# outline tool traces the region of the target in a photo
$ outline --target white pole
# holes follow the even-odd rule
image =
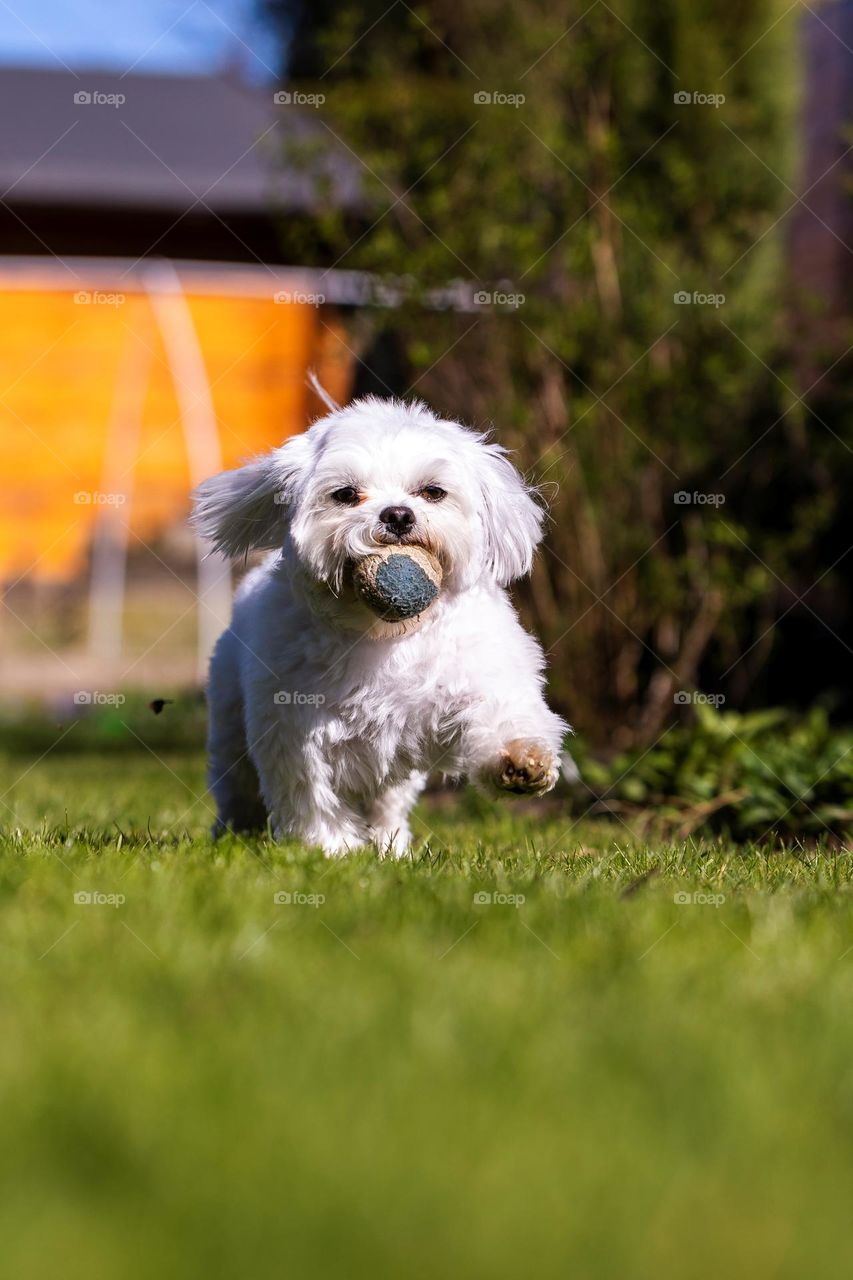
[[[151,354],[135,332],[129,331],[119,364],[106,436],[100,492],[91,496],[98,504],[93,530],[88,632],[88,646],[91,655],[108,671],[117,663],[122,653],[123,615],[131,509],[134,486],[134,467],[138,449]]]
[[[163,261],[145,268],[144,279],[163,338],[179,404],[192,486],[223,469],[218,427],[202,350],[190,308],[177,273],[171,263]],[[231,579],[229,563],[225,557],[210,551],[202,540],[196,536],[198,591],[198,677],[205,680],[209,658],[219,633],[228,625],[231,603]]]

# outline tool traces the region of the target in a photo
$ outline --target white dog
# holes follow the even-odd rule
[[[537,642],[522,629],[504,587],[530,570],[544,515],[501,447],[454,422],[439,419],[422,404],[366,398],[336,410],[270,454],[204,482],[195,493],[194,525],[227,555],[241,555],[257,547],[276,551],[248,575],[237,592],[232,623],[218,643],[210,667],[209,779],[218,807],[218,828],[252,829],[271,821],[275,835],[294,835],[335,855],[369,842],[398,856],[410,841],[408,814],[432,769],[511,792],[543,794],[557,781],[565,723],[547,707],[543,694],[543,654]],[[346,571],[353,561],[390,544],[417,545],[430,551],[444,567],[443,587],[437,602],[414,623],[381,623],[355,596]]]

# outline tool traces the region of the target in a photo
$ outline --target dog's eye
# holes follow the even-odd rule
[[[447,495],[447,491],[437,485],[431,484],[422,487],[419,491],[420,496],[432,502],[441,502]]]
[[[353,486],[345,486],[331,493],[332,500],[337,503],[350,506],[358,504],[359,500],[359,491]]]

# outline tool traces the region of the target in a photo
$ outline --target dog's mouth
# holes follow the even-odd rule
[[[402,533],[398,533],[385,529],[381,529],[372,536],[378,545],[402,545],[419,546],[428,549],[421,534],[415,530]]]
[[[425,530],[416,528],[403,533],[396,533],[381,526],[372,533],[371,538],[379,546],[406,546],[417,547],[428,552],[439,561],[445,574],[450,571],[450,564],[446,549],[431,538]]]

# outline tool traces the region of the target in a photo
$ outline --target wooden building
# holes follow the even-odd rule
[[[0,140],[0,544],[0,577],[6,606],[0,629],[0,669],[5,687],[34,692],[98,674],[117,683],[159,668],[137,662],[149,634],[128,638],[129,595],[139,561],[158,571],[161,581],[146,587],[151,608],[181,588],[171,610],[192,606],[198,651],[179,627],[180,657],[158,642],[151,650],[153,663],[166,664],[178,682],[201,670],[214,633],[229,609],[230,573],[195,547],[186,524],[190,488],[204,476],[270,447],[305,427],[319,408],[305,381],[311,367],[336,397],[347,398],[354,361],[344,318],[364,294],[364,281],[349,272],[310,272],[288,264],[325,199],[356,210],[359,190],[353,161],[328,144],[309,177],[285,165],[286,140],[328,142],[312,108],[276,101],[273,93],[218,79],[5,70],[0,75],[0,111],[9,123]],[[157,626],[167,631],[169,608]]]

